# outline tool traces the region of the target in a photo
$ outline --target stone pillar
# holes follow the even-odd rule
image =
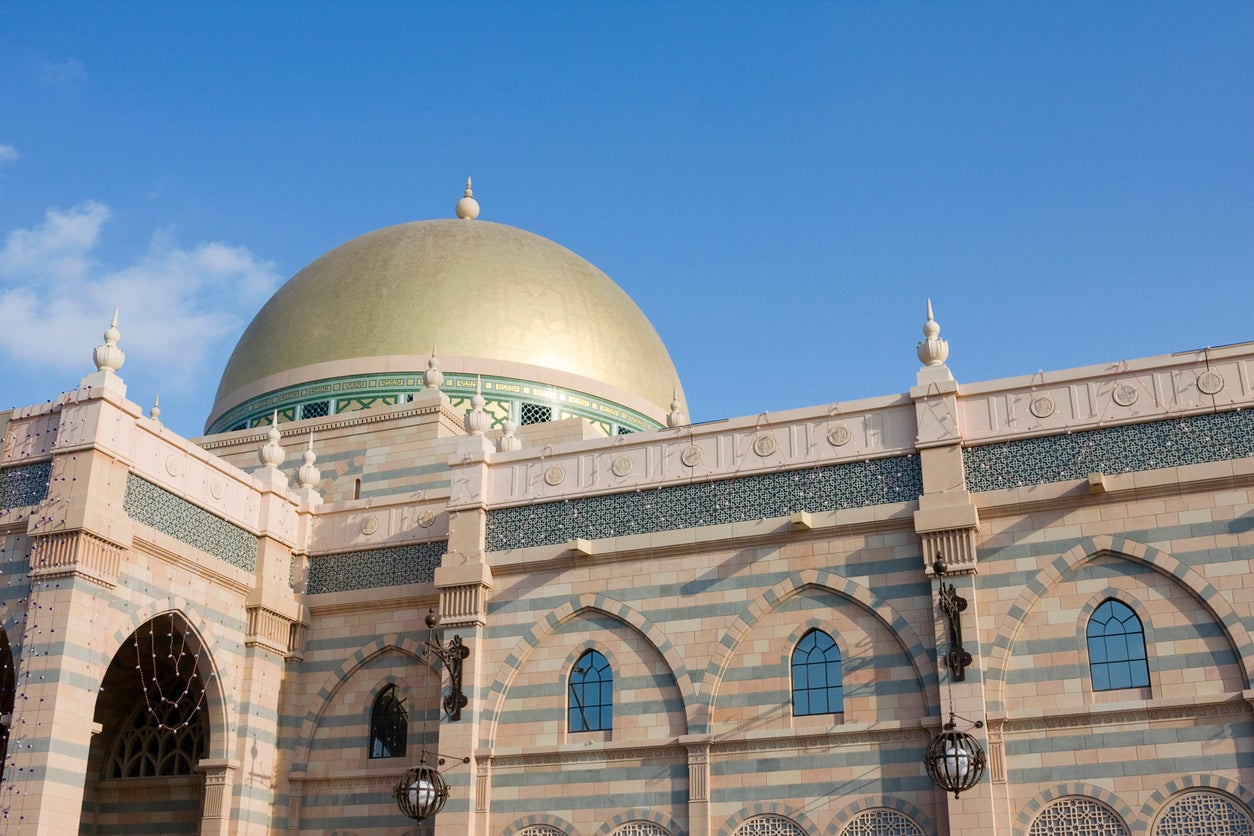
[[[445,646],[456,634],[471,651],[462,666],[462,689],[469,702],[457,722],[450,720],[446,711],[441,712],[439,751],[448,758],[442,772],[450,787],[450,797],[443,811],[435,819],[436,836],[486,836],[490,812],[488,801],[491,784],[490,760],[477,761],[479,743],[487,683],[490,678],[485,652],[487,602],[493,582],[485,551],[488,472],[493,450],[492,444],[479,434],[460,439],[450,464],[452,488],[449,505],[449,546],[441,566],[435,571],[435,584],[440,594],[440,625]],[[469,767],[456,762],[462,757],[471,757]]]
[[[710,740],[706,737],[685,741],[688,757],[688,833],[692,836],[710,836],[709,757]]]
[[[988,755],[990,749],[983,676],[985,661],[979,639],[979,601],[976,583],[978,512],[965,483],[958,385],[942,359],[919,370],[918,383],[910,392],[916,408],[917,440],[924,489],[913,521],[921,543],[924,572],[933,580],[931,587],[934,608],[939,690],[936,701],[940,709],[939,723],[947,722],[953,712],[957,730],[973,735]],[[967,836],[995,836],[999,831],[994,809],[991,776],[987,769],[977,785],[956,798],[946,794],[947,832]],[[954,647],[950,619],[958,618],[963,649],[972,656],[960,680],[946,658]],[[955,615],[942,611],[939,585],[952,585],[954,594],[965,601],[965,607]],[[942,556],[946,565],[946,575],[938,583],[932,566]],[[925,343],[920,343],[920,357],[926,361]],[[935,333],[928,337],[935,344]]]
[[[281,714],[281,691],[294,623],[298,622],[298,608],[290,581],[292,553],[297,532],[297,509],[288,494],[286,477],[275,468],[264,468],[255,475],[261,484],[260,531],[254,586],[247,596],[244,662],[238,694],[239,718],[232,761],[240,767],[224,771],[225,781],[234,782],[232,821],[231,834],[267,834],[276,806],[276,777],[279,737],[278,719]]]
[[[119,562],[131,543],[131,523],[122,510],[129,464],[123,454],[138,409],[123,400],[124,387],[112,372],[101,372],[95,389],[84,388],[65,396],[52,453],[51,477],[47,497],[28,521],[30,590],[20,635],[13,635],[16,694],[3,796],[0,801],[5,817],[5,832],[40,834],[76,833],[79,825],[96,703],[108,658],[101,659],[99,629],[112,621],[109,591],[116,584]],[[77,666],[62,665],[66,658],[85,660]]]

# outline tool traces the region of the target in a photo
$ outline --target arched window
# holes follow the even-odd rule
[[[1130,607],[1114,599],[1108,599],[1099,605],[1090,618],[1087,629],[1087,640],[1093,691],[1102,691],[1149,686],[1148,666],[1144,632],[1141,621]]]
[[[1254,833],[1254,822],[1242,804],[1234,799],[1212,791],[1199,790],[1187,793],[1173,800],[1162,813],[1154,829],[1155,836],[1171,836],[1175,834],[1202,833],[1217,836],[1249,836]]]
[[[843,693],[840,651],[833,639],[825,632],[815,629],[805,634],[794,649],[791,662],[792,684],[792,703],[794,716],[843,713]]]
[[[388,685],[377,696],[372,707],[369,752],[369,758],[380,758],[403,757],[406,752],[408,725],[407,711],[395,685]]]
[[[570,732],[607,731],[612,728],[613,674],[606,657],[596,650],[587,650],[572,668],[569,678],[568,728]]]
[[[841,836],[924,836],[923,831],[911,818],[897,811],[885,808],[875,808],[858,814],[841,833]]]

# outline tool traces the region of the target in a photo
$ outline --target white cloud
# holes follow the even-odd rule
[[[115,306],[121,309],[122,346],[128,355],[128,365],[141,357],[144,367],[177,390],[208,376],[203,368],[206,357],[221,350],[281,280],[272,263],[255,257],[246,247],[214,242],[182,248],[166,232],[155,233],[145,253],[123,267],[102,266],[99,254],[103,228],[111,213],[106,205],[88,201],[66,211],[49,209],[41,226],[7,232],[0,254],[0,349],[30,367],[58,371],[82,371]]]
[[[17,161],[20,157],[16,148],[10,145],[0,144],[0,165]]]

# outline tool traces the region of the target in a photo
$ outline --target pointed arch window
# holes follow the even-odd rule
[[[613,672],[606,657],[597,650],[587,650],[572,668],[569,678],[568,697],[568,728],[570,732],[607,731],[612,730],[613,710]]]
[[[1102,602],[1090,617],[1087,628],[1087,639],[1092,687],[1095,692],[1149,686],[1148,665],[1144,631],[1141,620],[1129,606],[1113,598]]]
[[[407,709],[395,685],[387,685],[377,696],[372,707],[369,752],[369,758],[382,758],[403,757],[406,752],[408,725]]]
[[[822,630],[812,629],[803,636],[794,649],[791,662],[793,715],[799,716],[843,713],[842,660],[840,650],[831,636]]]

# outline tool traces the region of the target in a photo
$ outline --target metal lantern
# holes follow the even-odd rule
[[[394,788],[393,794],[400,811],[409,818],[420,821],[433,817],[442,809],[449,796],[449,787],[436,768],[421,763],[406,771]]]
[[[986,764],[986,755],[979,743],[972,735],[956,730],[952,719],[932,741],[924,755],[924,764],[929,775],[935,784],[947,792],[953,792],[956,799],[962,791],[970,789],[978,784],[984,772]]]

